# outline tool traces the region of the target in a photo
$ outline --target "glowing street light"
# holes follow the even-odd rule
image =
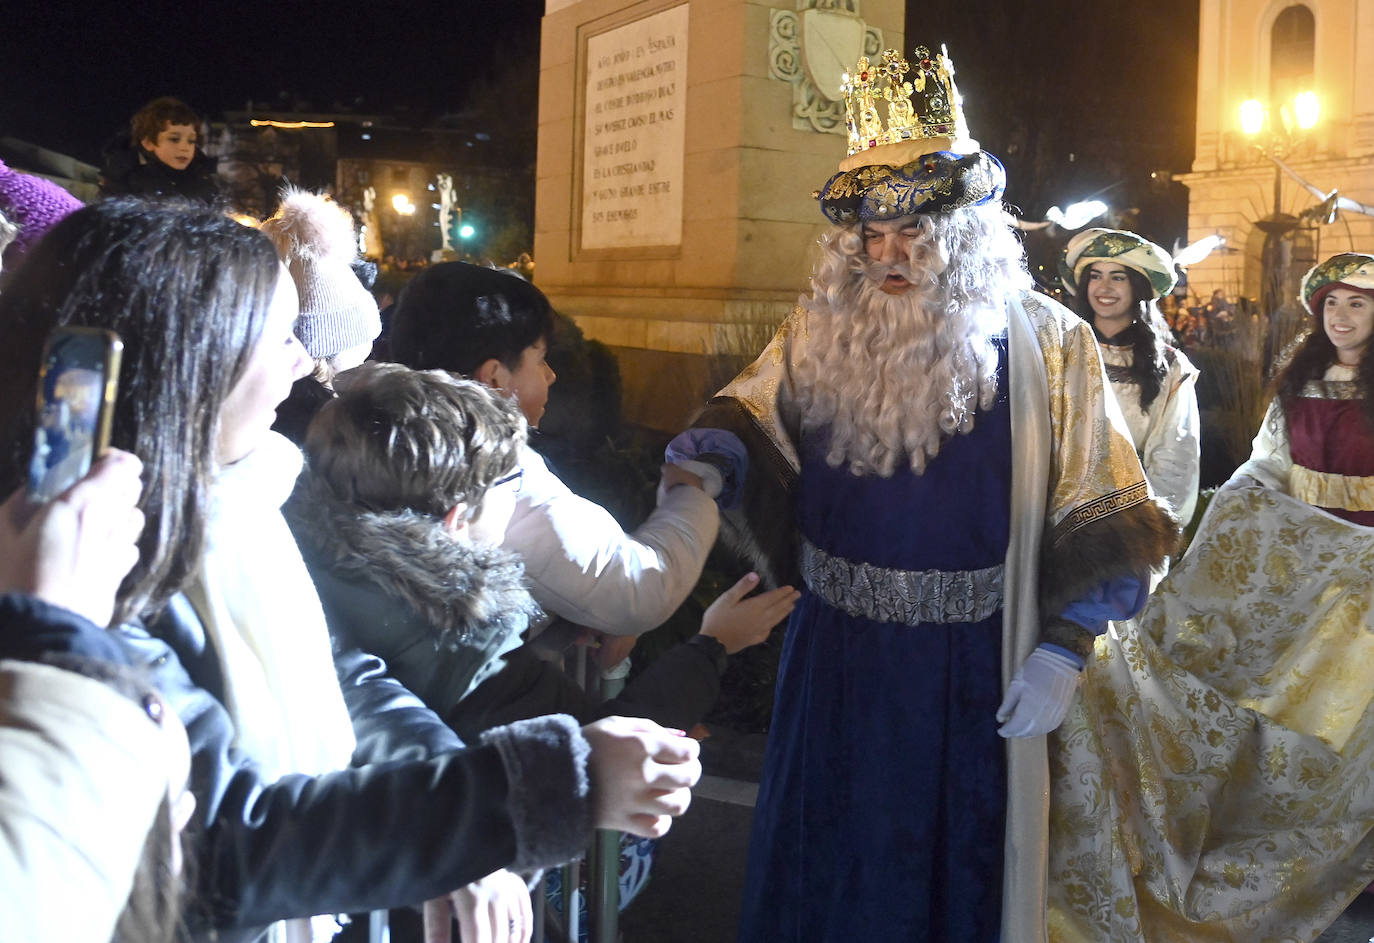
[[[459,230],[459,236],[463,239],[470,239],[475,233],[475,228],[469,224],[463,224]]]
[[[1303,130],[1309,130],[1317,124],[1320,116],[1320,104],[1315,92],[1307,91],[1297,95],[1293,102],[1293,108],[1299,128]]]
[[[1249,99],[1241,103],[1238,111],[1242,131],[1252,141],[1252,145],[1266,158],[1275,161],[1275,170],[1273,219],[1277,222],[1282,215],[1282,171],[1278,161],[1285,156],[1297,142],[1295,131],[1308,132],[1318,123],[1320,116],[1320,102],[1315,92],[1308,90],[1298,94],[1289,102],[1282,103],[1278,109],[1278,123],[1268,119],[1271,109],[1258,99]],[[1260,135],[1267,127],[1268,134],[1261,140]]]
[[[1265,114],[1264,105],[1257,99],[1248,99],[1240,105],[1239,113],[1242,130],[1245,135],[1252,137],[1257,134],[1263,129]]]
[[[1256,138],[1268,124],[1273,140],[1267,145],[1257,145],[1267,152],[1284,150],[1293,143],[1292,134],[1294,128],[1303,131],[1311,130],[1320,120],[1320,101],[1315,92],[1308,90],[1295,95],[1291,101],[1280,104],[1278,109],[1279,121],[1277,125],[1268,119],[1270,109],[1259,99],[1246,99],[1239,107],[1239,118],[1242,132],[1249,138]]]
[[[1256,222],[1255,226],[1266,234],[1261,257],[1261,267],[1264,274],[1262,306],[1271,315],[1279,309],[1285,296],[1292,294],[1288,274],[1290,253],[1284,246],[1301,222],[1299,218],[1283,212],[1282,199],[1283,169],[1282,160],[1301,140],[1300,135],[1316,126],[1320,116],[1320,102],[1314,91],[1308,90],[1295,95],[1291,101],[1283,102],[1275,109],[1254,98],[1240,103],[1239,114],[1241,128],[1259,154],[1274,163],[1273,198],[1273,211],[1271,215]],[[1277,122],[1270,117],[1277,110]]]
[[[392,203],[393,207],[398,214],[404,216],[410,216],[414,214],[416,210],[416,206],[412,203],[407,195],[403,193],[395,193],[392,198]]]

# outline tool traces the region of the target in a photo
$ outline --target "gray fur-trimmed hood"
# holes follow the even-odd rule
[[[414,511],[370,512],[338,501],[306,467],[284,511],[328,608],[330,587],[370,587],[380,591],[388,603],[400,605],[421,622],[435,649],[471,655],[476,662],[457,679],[459,697],[496,669],[498,656],[517,646],[530,621],[543,615],[524,584],[524,567],[518,555],[499,548],[456,541],[446,532],[441,521]],[[363,646],[387,658],[385,647],[374,642]]]

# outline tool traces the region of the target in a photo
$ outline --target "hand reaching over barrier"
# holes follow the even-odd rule
[[[587,768],[591,781],[594,824],[600,828],[629,832],[644,837],[659,838],[669,830],[671,819],[684,813],[690,803],[690,790],[702,774],[698,743],[681,732],[666,729],[651,721],[636,718],[610,717],[581,728],[592,749]]]

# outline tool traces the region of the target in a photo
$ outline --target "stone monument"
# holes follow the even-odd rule
[[[535,241],[540,286],[560,312],[572,316],[587,336],[610,345],[620,361],[628,420],[675,431],[713,389],[715,357],[730,357],[721,384],[761,348],[805,287],[812,259],[811,247],[824,224],[812,195],[831,175],[846,146],[841,77],[863,55],[902,44],[904,5],[896,0],[638,0],[547,0],[542,32]]]

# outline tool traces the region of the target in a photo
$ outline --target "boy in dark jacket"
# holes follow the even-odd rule
[[[479,384],[439,371],[414,371],[396,364],[368,363],[337,378],[338,398],[323,407],[312,422],[304,445],[309,465],[286,512],[319,593],[332,632],[387,661],[394,676],[444,718],[464,739],[474,739],[488,727],[551,712],[568,713],[584,721],[614,714],[645,717],[684,730],[699,720],[715,699],[726,656],[761,641],[790,610],[798,594],[788,586],[744,600],[758,582],[752,573],[709,607],[699,635],[663,655],[616,698],[602,703],[588,697],[554,666],[516,648],[538,608],[525,586],[520,556],[499,546],[522,486],[518,454],[526,429],[517,404]]]
[[[100,189],[106,195],[129,195],[154,198],[183,198],[212,205],[221,204],[222,196],[215,176],[216,164],[197,149],[202,121],[191,108],[176,98],[162,97],[145,104],[131,119],[128,144],[110,155],[100,177]]]

